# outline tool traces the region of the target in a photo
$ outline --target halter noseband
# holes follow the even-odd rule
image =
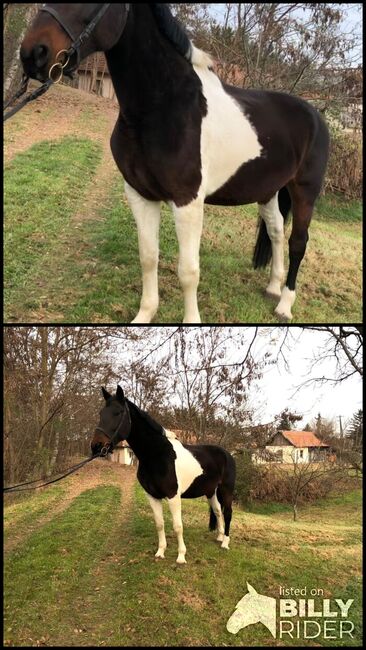
[[[56,55],[56,61],[50,69],[49,74],[50,79],[52,79],[53,70],[58,68],[60,73],[59,78],[53,82],[58,83],[62,78],[64,69],[68,64],[72,55],[76,53],[77,59],[75,67],[78,67],[80,63],[80,48],[84,42],[88,39],[98,23],[109,8],[112,3],[104,3],[100,9],[78,37],[77,39],[73,32],[60,15],[57,10],[45,4],[40,8],[40,11],[45,11],[54,17],[71,39],[72,43],[68,50],[62,50]],[[66,60],[63,64],[57,60],[62,53],[66,56]],[[127,12],[130,5],[126,5]]]
[[[116,429],[112,435],[106,432],[103,428],[99,426],[95,427],[95,430],[101,431],[109,440],[109,442],[105,444],[100,453],[101,456],[106,456],[112,446],[114,446],[116,442],[126,439],[130,433],[131,429],[131,419],[129,409],[127,403],[125,405],[125,410],[122,412],[120,421]],[[119,438],[120,429],[122,425],[126,415],[127,415],[128,425],[129,430],[125,438]]]

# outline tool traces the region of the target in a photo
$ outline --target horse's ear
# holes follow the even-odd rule
[[[101,387],[102,393],[105,400],[106,401],[108,401],[109,398],[111,398],[111,396],[108,392],[104,387]]]
[[[257,595],[257,593],[255,589],[247,582],[247,586],[248,592],[252,595]]]
[[[125,401],[125,398],[123,390],[121,387],[122,386],[117,385],[116,397],[118,401],[123,402]]]

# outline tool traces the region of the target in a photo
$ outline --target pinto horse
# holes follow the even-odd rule
[[[235,480],[235,460],[224,448],[214,445],[186,445],[177,440],[173,432],[166,431],[160,424],[125,397],[122,388],[118,385],[116,394],[112,395],[102,388],[105,404],[100,413],[100,420],[91,442],[92,455],[111,453],[117,441],[126,440],[139,461],[137,477],[146,493],[152,509],[158,534],[158,549],[154,557],[163,558],[167,546],[164,527],[162,499],[166,498],[172,515],[174,529],[178,542],[177,564],[185,563],[186,547],[184,543],[181,510],[181,499],[206,496],[210,504],[209,529],[214,530],[218,528],[218,539],[225,550],[229,548],[229,535],[232,512],[232,503]]]
[[[158,292],[159,227],[161,202],[166,202],[172,207],[179,244],[178,274],[184,295],[184,323],[200,323],[197,296],[200,272],[199,253],[205,203],[226,206],[259,203],[259,228],[253,259],[254,268],[265,267],[272,258],[270,278],[266,293],[278,302],[275,312],[280,320],[291,321],[298,270],[305,253],[314,203],[320,192],[328,157],[329,139],[327,128],[320,115],[311,105],[299,98],[279,92],[241,89],[221,82],[213,71],[211,57],[194,46],[165,3],[103,5],[95,4],[44,4],[21,44],[20,54],[25,74],[42,81],[47,79],[51,69],[59,64],[59,56],[90,22],[88,33],[63,69],[64,74],[71,74],[82,59],[97,51],[104,51],[120,109],[111,140],[111,148],[116,163],[125,180],[126,195],[137,224],[143,288],[139,312],[133,322],[149,323],[158,311]],[[292,232],[289,240],[289,270],[284,287],[284,223],[291,209],[293,216]]]

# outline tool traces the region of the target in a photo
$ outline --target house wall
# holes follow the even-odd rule
[[[297,462],[298,463],[305,463],[309,462],[309,450],[307,447],[303,448],[296,448],[291,445],[283,446],[285,445],[267,445],[266,448],[269,451],[273,453],[275,452],[282,451],[282,462],[288,464]]]

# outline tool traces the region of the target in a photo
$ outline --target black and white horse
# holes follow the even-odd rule
[[[184,323],[201,322],[196,298],[200,272],[199,253],[205,203],[228,206],[252,203],[259,203],[260,227],[253,260],[255,268],[265,266],[272,259],[270,278],[266,293],[277,300],[276,315],[283,320],[291,320],[298,270],[305,253],[314,203],[320,192],[328,157],[329,138],[327,129],[318,112],[307,102],[284,93],[242,89],[222,83],[213,71],[210,57],[193,45],[164,3],[134,4],[109,4],[106,12],[65,68],[65,74],[76,68],[80,60],[97,51],[104,51],[120,108],[118,119],[111,138],[112,154],[126,182],[126,193],[137,224],[143,287],[140,309],[133,323],[149,323],[158,309],[158,272],[160,210],[162,200],[171,205],[174,214],[179,245],[178,273],[184,294]],[[46,80],[59,52],[68,48],[103,5],[91,4],[45,4],[25,36],[20,52],[25,73],[39,80]],[[289,270],[284,288],[284,221],[292,209],[293,223],[289,244]]]
[[[186,548],[184,543],[181,510],[181,499],[206,496],[210,504],[209,530],[218,529],[218,539],[223,549],[228,549],[234,485],[235,481],[235,463],[233,458],[224,448],[214,445],[186,445],[177,440],[173,432],[166,431],[161,425],[124,396],[122,388],[118,385],[116,395],[111,395],[102,387],[105,404],[100,413],[100,421],[95,431],[91,444],[93,455],[111,453],[116,442],[126,440],[139,461],[137,476],[146,493],[154,514],[159,543],[155,557],[163,558],[167,546],[164,527],[162,499],[166,498],[172,515],[174,529],[178,542],[178,551],[177,564],[185,563]]]

